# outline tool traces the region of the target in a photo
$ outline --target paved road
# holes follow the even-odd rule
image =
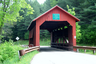
[[[70,51],[66,51],[58,49],[47,47],[41,47],[40,52],[41,53],[36,54],[31,61],[30,64],[96,64],[96,55],[85,54],[83,53],[78,53]]]

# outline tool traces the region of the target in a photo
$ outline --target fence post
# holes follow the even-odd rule
[[[78,50],[75,51],[79,52],[79,49],[75,48]]]
[[[20,61],[21,55],[20,57],[20,52],[18,50],[19,59]]]
[[[22,56],[26,53],[25,52],[24,50],[19,50],[20,56]]]
[[[86,49],[84,49],[85,54],[86,53]]]
[[[93,50],[93,55],[95,52],[95,50]]]

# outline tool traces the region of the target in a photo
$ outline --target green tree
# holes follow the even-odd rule
[[[76,42],[79,43],[81,38],[80,27],[78,24],[78,22],[76,22]],[[68,12],[73,15],[75,16],[75,8],[70,9],[68,5],[67,6]]]
[[[41,10],[40,5],[37,0],[32,1],[34,0],[30,1],[32,0],[28,1],[30,0],[26,0],[27,3],[30,4],[31,8],[32,6],[35,12],[33,13],[35,14],[31,14],[27,15],[28,10],[26,8],[22,8],[21,11],[19,11],[20,16],[24,17],[23,18],[21,21],[20,19],[20,23],[18,19],[17,22],[14,23],[16,23],[12,29],[13,31],[12,39],[13,39],[14,41],[17,36],[21,38],[19,39],[28,39],[29,36],[27,35],[29,34],[27,29],[30,23],[33,19],[37,17],[41,14],[40,10],[40,8]],[[22,11],[23,11],[23,12],[22,13]],[[16,34],[18,35],[15,35]]]
[[[58,0],[50,0],[50,3],[51,7],[55,6],[58,2]]]
[[[21,18],[23,17],[19,15],[19,10],[20,12],[21,8],[27,8],[28,11],[27,14],[33,14],[33,10],[34,11],[32,7],[28,4],[27,4],[25,0],[0,0],[0,41],[2,37],[2,31],[3,33],[2,28],[4,25],[4,23],[9,23],[13,24],[11,23],[18,21],[16,20]]]
[[[43,13],[47,11],[51,8],[50,1],[51,0],[46,0],[43,5],[43,8],[41,8],[45,10],[44,11]]]

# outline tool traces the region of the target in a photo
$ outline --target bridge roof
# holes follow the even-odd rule
[[[57,5],[55,6],[41,15],[31,21],[30,25],[28,27],[28,31],[31,26],[32,25],[37,22],[35,21],[37,20],[48,13],[56,8],[60,9],[61,10],[65,13],[67,14],[76,20],[76,22],[79,21],[80,21],[80,20],[66,11]]]

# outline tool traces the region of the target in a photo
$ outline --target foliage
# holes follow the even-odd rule
[[[22,11],[19,11],[19,13],[20,15],[23,16],[23,19],[19,21],[18,19],[17,22],[14,23],[15,24],[14,27],[12,27],[12,31],[14,32],[12,33],[12,38],[14,41],[17,36],[19,36],[21,39],[28,39],[29,36],[28,36],[28,32],[27,32],[28,30],[27,29],[31,21],[35,18],[40,15],[40,4],[37,2],[37,0],[34,1],[28,1],[28,0],[25,1],[29,4],[30,4],[31,7],[33,7],[33,8],[35,12],[34,12],[34,14],[29,14],[28,16],[27,13],[29,11],[26,8],[23,8],[21,9]],[[22,12],[22,11],[24,11]],[[34,6],[35,5],[35,6]],[[27,38],[26,37],[27,37]]]
[[[40,38],[41,40],[45,39],[46,40],[50,38],[50,32],[46,30],[40,30]]]
[[[55,6],[58,2],[58,0],[50,0],[50,3],[51,7]]]
[[[3,61],[11,58],[12,58],[19,53],[16,52],[21,49],[23,48],[16,46],[15,47],[12,40],[9,40],[9,42],[5,41],[5,43],[0,45],[0,62],[5,62]]]
[[[42,7],[43,10],[44,8],[43,13],[49,10],[51,7],[50,2],[51,4],[50,0],[46,0],[43,5],[43,9]]]
[[[3,64],[30,64],[30,62],[34,56],[35,54],[40,53],[36,50],[31,52],[30,52],[21,57],[20,61],[18,55],[15,55],[14,58],[9,59],[4,61]]]
[[[33,10],[34,11],[32,7],[28,4],[27,4],[25,0],[15,0],[9,1],[11,0],[5,0],[7,1],[3,0],[4,1],[1,0],[0,3],[1,4],[2,4],[0,7],[0,17],[1,15],[0,22],[0,29],[4,24],[6,22],[10,22],[10,23],[14,21],[16,22],[17,21],[17,17],[21,17],[19,16],[19,12],[21,8],[27,8],[28,11],[27,14],[33,14]],[[13,11],[14,11],[14,12],[13,13]],[[6,12],[7,12],[7,13],[6,14]]]
[[[51,40],[52,39],[46,39],[42,38],[44,39],[40,40],[40,46],[50,46],[51,42],[50,44]]]
[[[28,35],[27,32],[27,28],[30,23],[31,20],[32,22],[32,20],[48,10],[52,7],[56,5],[58,5],[64,9],[66,10],[73,15],[74,15],[81,20],[80,22],[76,23],[76,29],[79,29],[77,30],[76,31],[77,35],[76,33],[77,39],[76,37],[77,43],[82,44],[80,43],[85,44],[90,44],[88,45],[92,44],[91,45],[95,44],[96,40],[95,42],[95,35],[92,34],[95,34],[96,30],[95,31],[96,25],[96,0],[47,0],[43,3],[45,4],[39,4],[37,0],[26,0],[27,4],[30,4],[31,8],[32,6],[35,12],[33,13],[35,14],[31,14],[27,15],[28,10],[26,9],[28,8],[23,8],[19,9],[22,11],[19,11],[19,16],[22,16],[22,17],[17,17],[16,20],[18,21],[13,23],[13,28],[12,26],[11,28],[12,25],[11,25],[7,23],[5,24],[4,22],[4,28],[2,28],[3,30],[2,32],[6,31],[5,32],[4,37],[5,35],[4,39],[9,38],[11,38],[15,40],[16,37],[19,36],[21,40],[22,39],[26,39],[25,36],[26,34],[26,36]],[[42,34],[40,37],[42,38],[42,41],[44,37],[43,34],[44,33],[46,32],[42,30],[41,30],[41,34]],[[0,17],[1,19],[2,14],[1,10],[4,10],[2,9],[1,8],[2,8],[0,5]],[[46,37],[48,36],[49,38],[49,35],[44,36]],[[21,19],[23,16],[23,18],[21,21]],[[8,17],[10,17],[9,20],[11,17],[11,16]],[[9,23],[11,22],[9,21],[8,21]],[[75,14],[73,13],[76,12]],[[13,18],[14,14],[12,17]],[[3,1],[5,0],[1,0]],[[67,4],[67,8],[66,6]],[[69,7],[71,8],[68,8]]]
[[[95,36],[96,38],[96,33],[95,35],[96,29],[90,29],[88,30],[82,30],[82,37],[81,35],[82,38],[80,42],[82,42],[84,44],[92,45],[96,45],[95,41],[96,42]]]
[[[29,41],[27,40],[17,40],[19,41],[15,41],[14,44],[14,45],[18,45],[19,42],[19,45],[28,45],[29,43]]]
[[[28,41],[29,40],[25,41],[20,40],[22,41],[18,41],[19,44],[18,46],[17,42],[14,42],[11,40],[8,41],[10,42],[5,41],[5,43],[0,44],[0,64],[23,64],[30,63],[31,60],[34,55],[38,53],[38,51],[33,51],[24,55],[24,57],[23,55],[19,61],[18,50],[24,49],[25,48],[21,48],[19,45],[21,45],[25,45],[27,43],[28,45]]]
[[[80,24],[79,26],[77,21],[76,23],[76,42],[79,43],[81,39],[81,35]]]
[[[68,12],[73,15],[75,16],[75,10],[74,12],[75,8],[70,9],[68,4],[67,6]]]
[[[18,20],[22,19],[22,16],[19,15],[19,10],[20,12],[21,8],[26,8],[27,10],[27,15],[32,14],[33,14],[33,10],[34,11],[32,7],[28,4],[27,4],[25,0],[1,0],[0,3],[0,39],[1,41],[3,31],[2,28],[3,27],[5,23],[9,23],[14,24],[12,23],[17,21],[18,18]]]
[[[24,36],[24,39],[29,39],[29,31],[27,31]]]
[[[76,35],[77,39],[76,37],[76,42],[79,43],[81,38],[80,28],[80,24],[79,26],[77,21],[76,26]],[[74,12],[75,8],[70,9],[68,5],[67,6],[68,12],[73,15],[75,16],[75,10]]]

